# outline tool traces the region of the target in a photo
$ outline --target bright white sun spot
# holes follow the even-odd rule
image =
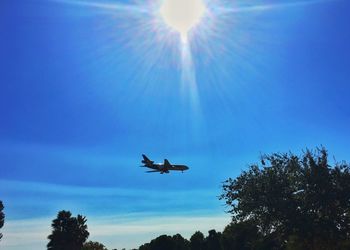
[[[187,42],[187,35],[190,29],[197,25],[201,20],[206,10],[206,7],[202,0],[164,0],[160,10],[161,15],[167,25],[175,30],[180,33],[183,42]]]

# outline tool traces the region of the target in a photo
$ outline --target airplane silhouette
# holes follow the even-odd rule
[[[154,163],[154,161],[151,161],[146,155],[142,154],[143,160],[141,161],[144,165],[140,167],[146,167],[154,170],[147,171],[147,173],[159,172],[161,174],[168,173],[171,171],[185,171],[189,169],[190,168],[185,165],[173,165],[166,159],[164,159],[164,163]]]

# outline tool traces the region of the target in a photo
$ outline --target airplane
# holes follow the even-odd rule
[[[190,168],[185,165],[173,165],[166,159],[164,159],[164,163],[154,163],[154,161],[151,161],[146,155],[142,154],[143,160],[141,161],[144,165],[140,167],[146,167],[154,170],[147,171],[147,173],[151,173],[158,172],[161,174],[168,173],[171,171],[182,171],[182,173]]]

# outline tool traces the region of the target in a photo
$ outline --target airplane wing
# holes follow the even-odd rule
[[[150,173],[161,172],[158,170],[153,170],[149,171],[146,171],[146,173]]]
[[[172,166],[168,160],[166,159],[164,159],[164,166],[167,170],[168,169],[172,168]]]

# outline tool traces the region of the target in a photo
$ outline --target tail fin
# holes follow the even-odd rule
[[[147,165],[148,164],[153,164],[154,162],[155,161],[151,161],[146,155],[142,154],[143,159],[142,162],[142,163]]]

